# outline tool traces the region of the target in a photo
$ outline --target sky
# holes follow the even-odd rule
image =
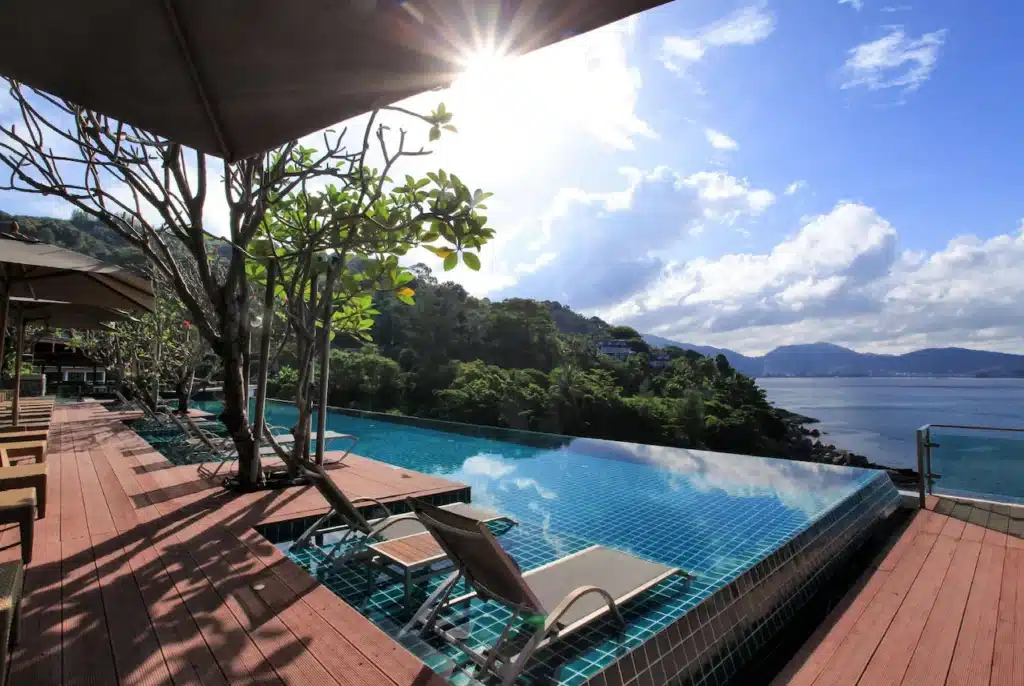
[[[897,353],[919,348],[952,345],[1024,353],[1024,174],[1018,36],[1024,8],[1009,0],[987,3],[988,12],[958,0],[775,0],[756,4],[706,0],[678,0],[630,19],[514,60],[481,53],[451,89],[414,98],[405,105],[423,112],[443,100],[460,132],[433,145],[434,154],[397,173],[443,168],[456,173],[471,187],[492,191],[488,215],[498,237],[483,249],[479,273],[461,267],[445,275],[479,296],[555,299],[583,313],[675,340],[760,354],[780,345],[828,341],[863,351]],[[0,193],[0,209],[14,213],[70,215],[56,200]],[[424,250],[408,256],[441,272],[440,261]],[[213,227],[225,208],[209,207]]]

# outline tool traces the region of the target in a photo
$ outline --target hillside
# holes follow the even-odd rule
[[[761,357],[744,355],[732,350],[679,342],[646,333],[643,338],[650,346],[660,348],[675,346],[713,357],[723,353],[736,371],[751,376],[952,376],[1024,377],[1024,356],[959,348],[924,349],[901,355],[884,355],[863,353],[828,343],[782,346]],[[11,222],[16,220],[22,233],[42,241],[84,253],[106,262],[134,269],[145,269],[145,260],[141,253],[115,232],[83,213],[75,212],[69,220],[45,217],[16,216],[0,211],[0,230],[8,230]],[[611,325],[596,317],[587,317],[572,310],[570,306],[553,301],[537,303],[548,310],[559,334],[594,337],[604,337]],[[224,251],[226,245],[220,245],[217,250]]]
[[[119,235],[101,223],[81,212],[76,212],[70,220],[46,217],[37,217],[13,215],[0,211],[0,231],[9,231],[12,221],[17,221],[20,233],[46,243],[55,245],[86,254],[108,263],[135,269],[144,268],[146,261],[140,251],[132,246]]]
[[[860,353],[851,349],[828,343],[819,343],[779,347],[760,357],[745,356],[730,350],[721,350],[704,346],[693,346],[646,334],[645,339],[649,344],[658,346],[673,345],[694,349],[705,354],[723,353],[738,371],[753,376],[945,376],[1024,377],[1024,355],[1020,355],[958,348],[930,348],[899,355]]]

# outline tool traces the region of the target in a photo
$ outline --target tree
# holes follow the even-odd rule
[[[484,359],[492,364],[509,368],[529,368],[550,371],[558,361],[559,347],[556,328],[549,309],[545,304],[530,300],[515,298],[491,305],[484,337]]]
[[[145,255],[153,271],[164,275],[190,313],[192,323],[217,354],[223,369],[224,409],[220,416],[238,450],[240,486],[254,489],[264,482],[248,416],[248,378],[250,331],[249,247],[259,232],[270,204],[319,179],[335,180],[359,189],[363,201],[385,195],[380,183],[388,174],[373,175],[367,163],[370,136],[376,133],[382,148],[386,146],[386,127],[375,125],[377,112],[372,115],[359,147],[351,151],[343,146],[344,135],[324,134],[322,151],[316,152],[293,141],[272,151],[235,162],[216,162],[179,144],[7,79],[21,122],[0,128],[0,161],[11,171],[0,189],[58,197],[109,227]],[[205,208],[221,183],[227,211],[225,241],[211,240]],[[450,114],[441,110],[424,119],[436,132],[449,125]],[[364,219],[377,202],[360,207]],[[404,148],[405,131],[400,132],[398,148]],[[219,167],[221,180],[210,178]]]
[[[643,340],[642,335],[633,328],[628,326],[610,326],[605,333],[612,339],[619,339],[627,341],[632,351],[638,353],[648,353],[651,347]]]
[[[112,324],[110,329],[84,330],[76,331],[71,340],[71,346],[81,350],[90,358],[102,364],[110,372],[118,376],[133,394],[146,398],[152,405],[158,401],[158,387],[168,385],[173,388],[177,396],[179,412],[187,411],[198,371],[206,374],[203,383],[207,383],[217,370],[216,358],[208,343],[194,332],[188,313],[170,289],[158,281],[156,289],[156,307],[154,312]]]
[[[397,164],[406,157],[426,155],[422,148],[417,151],[406,150],[404,130],[396,147],[389,151],[381,124],[376,130],[384,162],[381,171],[365,166],[316,192],[303,183],[294,193],[275,199],[264,218],[259,248],[281,271],[287,328],[295,335],[298,378],[295,398],[300,413],[294,429],[296,458],[308,441],[308,425],[314,403],[312,383],[316,351],[323,357],[337,335],[369,343],[376,316],[375,296],[386,292],[405,305],[414,305],[413,272],[399,264],[399,257],[420,246],[444,258],[447,271],[462,263],[476,271],[481,265],[476,253],[494,234],[481,212],[490,193],[470,189],[456,175],[440,170],[417,179],[407,174],[401,186],[389,182]],[[451,130],[451,115],[442,102],[426,122],[440,121]],[[255,261],[249,265],[250,276],[258,281],[266,277],[266,267]],[[364,141],[375,127],[372,115]],[[328,370],[320,368],[321,378]]]

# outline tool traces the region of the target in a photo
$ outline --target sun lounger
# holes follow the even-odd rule
[[[7,659],[10,648],[18,644],[20,635],[21,613],[21,603],[23,592],[24,570],[23,564],[18,561],[0,563],[0,664],[7,666]],[[6,669],[0,669],[0,686],[4,686],[6,673]]]
[[[45,463],[8,466],[7,464],[0,468],[0,492],[29,488],[34,489],[39,518],[45,517],[46,503],[46,487],[48,467]]]
[[[0,443],[0,466],[6,467],[11,465],[15,459],[31,458],[36,463],[45,463],[46,457],[47,442],[44,440],[31,440],[29,441]]]
[[[524,573],[502,547],[486,526],[453,512],[411,499],[410,506],[457,568],[423,604],[403,631],[434,632],[442,639],[461,650],[478,666],[483,674],[496,676],[503,686],[514,684],[536,652],[564,639],[609,613],[622,624],[620,607],[674,576],[693,577],[679,569],[643,559],[614,549],[596,545]],[[476,649],[441,613],[477,598],[504,605],[512,614],[496,643],[483,651]],[[455,599],[449,598],[461,579],[473,591]],[[512,630],[515,625],[522,623],[519,631]]]
[[[303,469],[309,476],[317,489],[332,508],[304,532],[291,546],[291,550],[300,550],[307,547],[314,547],[323,554],[325,563],[336,569],[355,561],[372,559],[380,553],[373,546],[387,542],[426,534],[427,530],[414,513],[392,514],[386,505],[371,497],[358,497],[351,499],[337,486],[320,465],[314,467],[303,465]],[[464,503],[454,503],[445,507],[445,511],[456,512],[463,518],[485,525],[491,522],[502,520],[514,525],[515,521],[506,516]],[[408,596],[412,580],[412,573],[418,571],[427,562],[431,563],[445,559],[425,549],[426,556],[414,558],[391,557],[392,561],[402,566]],[[385,513],[385,517],[367,520],[358,508],[357,503],[377,505]],[[339,540],[326,550],[317,545],[316,538],[332,532],[340,533]]]
[[[20,488],[7,491],[0,491],[0,524],[18,523],[20,529],[22,561],[26,564],[31,563],[34,532],[34,523],[37,507],[35,488]]]
[[[44,441],[48,441],[48,430],[32,430],[34,431],[12,432],[8,432],[0,433],[0,445],[12,443],[18,443]]]

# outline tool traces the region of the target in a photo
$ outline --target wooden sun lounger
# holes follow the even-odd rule
[[[434,632],[442,639],[460,650],[481,668],[483,680],[493,675],[505,686],[516,683],[535,652],[563,639],[609,614],[623,624],[620,607],[674,576],[693,577],[679,569],[641,558],[611,548],[595,545],[524,573],[483,523],[411,498],[410,506],[457,569],[433,592],[402,631]],[[498,603],[510,610],[510,618],[495,644],[482,649],[462,632],[454,631],[454,621],[442,616],[444,611],[477,598]],[[462,579],[472,591],[454,599],[449,597]],[[537,617],[536,624],[525,624],[517,631],[511,630],[520,617]],[[459,613],[458,621],[465,621],[465,613]]]
[[[22,561],[26,564],[31,563],[34,532],[34,523],[37,507],[35,488],[20,488],[12,490],[0,492],[0,524],[17,523],[20,528]]]
[[[9,648],[17,645],[20,637],[21,613],[21,603],[23,594],[24,566],[20,561],[13,561],[0,564],[0,664],[7,665],[7,661]],[[4,686],[7,668],[0,670],[0,686]]]
[[[46,457],[47,441],[26,441],[6,443],[0,443],[0,467],[10,466],[12,461],[20,458],[31,457],[37,463],[42,463],[46,461]]]
[[[33,431],[11,432],[0,433],[0,445],[14,443],[19,443],[43,441],[48,441],[49,430],[31,430]]]

